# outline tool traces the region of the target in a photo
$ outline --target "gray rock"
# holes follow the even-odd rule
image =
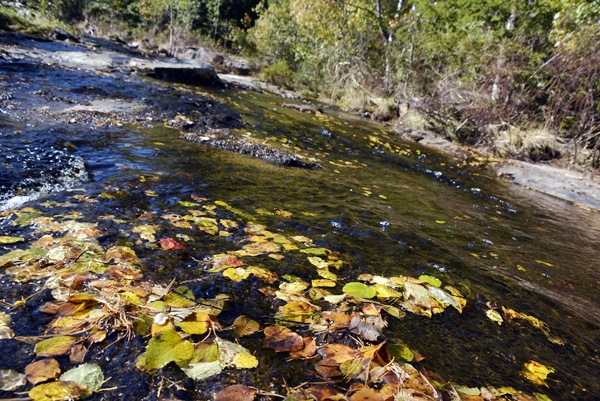
[[[228,72],[238,75],[245,76],[249,75],[251,71],[249,63],[247,60],[230,57],[225,57],[225,67]]]
[[[196,53],[195,59],[200,60],[209,64],[213,66],[220,66],[224,64],[225,59],[223,55],[216,52],[212,50],[204,48],[199,48]]]

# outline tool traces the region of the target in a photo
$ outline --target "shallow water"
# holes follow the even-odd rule
[[[471,386],[513,386],[523,391],[544,393],[555,400],[600,399],[600,362],[598,358],[600,313],[599,215],[551,198],[519,189],[496,179],[483,161],[457,159],[411,143],[401,142],[379,124],[331,110],[316,116],[285,109],[280,98],[248,92],[218,90],[210,93],[239,111],[247,125],[239,132],[319,161],[324,169],[312,170],[279,167],[248,156],[208,148],[179,138],[179,131],[159,125],[151,129],[131,125],[91,130],[37,126],[31,129],[7,119],[0,121],[0,131],[5,136],[19,129],[19,144],[38,141],[52,129],[52,143],[67,144],[64,153],[84,159],[91,182],[28,204],[50,214],[82,213],[82,221],[97,222],[106,233],[104,242],[131,245],[147,267],[146,275],[163,283],[175,278],[189,286],[197,295],[208,298],[222,292],[235,294],[231,309],[221,318],[224,322],[241,314],[268,319],[270,305],[261,304],[255,291],[215,276],[208,282],[196,261],[240,246],[232,239],[216,238],[197,233],[186,244],[189,252],[175,256],[159,255],[122,231],[124,225],[100,219],[109,213],[134,221],[146,213],[185,212],[179,201],[190,201],[192,195],[223,201],[248,214],[269,229],[287,235],[303,235],[343,256],[346,263],[343,274],[348,280],[366,272],[383,275],[434,276],[460,289],[468,298],[468,305],[462,314],[450,309],[430,319],[410,314],[402,320],[391,320],[386,335],[402,339],[426,358],[418,365],[449,380]],[[129,346],[112,351],[105,376],[119,376],[117,383],[137,382],[130,389],[120,389],[123,398],[157,385],[152,377],[120,365],[121,358],[141,347],[136,341]],[[565,345],[556,345],[526,323],[515,321],[499,325],[484,316],[490,305],[507,307],[543,320]],[[531,384],[518,373],[530,359],[555,368],[546,388]],[[263,258],[260,263],[282,275],[287,273],[307,277],[306,267],[292,256],[279,263]],[[95,203],[78,203],[49,210],[39,205],[44,201],[69,202],[76,193],[95,198],[107,191],[121,195]],[[269,381],[264,375],[279,371],[282,366],[265,357],[263,369],[242,379]],[[179,232],[158,217],[150,222],[160,226],[160,236],[175,237]],[[282,373],[289,385],[296,385],[307,377],[292,370]],[[19,153],[18,145],[3,138],[3,157]],[[191,385],[200,398],[215,381]],[[291,218],[259,214],[259,210],[292,212]],[[1,235],[18,235],[20,229],[0,224]],[[16,331],[25,336],[30,320],[24,316]],[[24,367],[32,357],[20,354]],[[6,360],[0,368],[14,368]],[[17,295],[4,292],[5,300]],[[240,379],[230,375],[224,382]],[[200,95],[206,90],[191,87]],[[150,189],[158,196],[146,195]]]

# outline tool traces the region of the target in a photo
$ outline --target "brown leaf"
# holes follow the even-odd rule
[[[220,391],[215,397],[215,401],[250,401],[254,400],[257,392],[258,391],[254,388],[241,385],[232,385]]]
[[[349,327],[349,331],[360,336],[363,339],[369,341],[377,341],[381,338],[384,338],[383,332],[377,327],[371,324],[363,322],[358,316],[354,316],[351,322]]]
[[[354,359],[360,355],[360,351],[345,345],[339,344],[327,344],[319,349],[318,353],[325,359],[330,359],[336,363],[340,364],[346,361]]]
[[[365,387],[353,394],[349,401],[385,401],[385,399],[379,392],[367,387]]]
[[[259,323],[251,319],[246,316],[242,315],[235,319],[234,325],[236,336],[241,337],[253,334],[260,329]]]
[[[46,303],[41,306],[40,305],[39,311],[50,314],[57,314],[60,306],[60,304],[53,302],[46,302]]]
[[[267,337],[265,340],[265,347],[273,349],[277,352],[290,351],[299,351],[304,349],[304,343],[303,338],[298,334],[293,332],[285,333],[281,332]]]
[[[53,358],[46,358],[41,360],[34,362],[28,365],[25,369],[25,374],[28,381],[34,385],[48,380],[53,379],[59,376],[61,372],[59,363]]]
[[[71,363],[76,364],[82,364],[88,351],[88,349],[82,344],[75,344],[71,349],[69,357]]]
[[[335,390],[332,386],[324,385],[315,385],[306,389],[307,393],[312,396],[318,401],[326,401],[331,400],[338,399],[339,392]]]
[[[302,339],[304,343],[304,348],[298,351],[294,351],[290,353],[290,358],[300,358],[298,359],[308,358],[312,357],[316,352],[316,342],[314,338],[306,337]]]

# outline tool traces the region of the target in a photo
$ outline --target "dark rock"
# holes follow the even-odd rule
[[[224,85],[213,68],[209,66],[204,67],[182,66],[171,65],[165,66],[152,67],[147,75],[158,79],[176,82],[201,85],[221,87]]]
[[[228,72],[238,75],[244,76],[249,75],[251,71],[249,63],[247,60],[230,57],[225,57],[225,67]]]
[[[322,110],[319,109],[315,107],[308,105],[290,104],[284,103],[279,106],[305,113],[312,113],[310,114],[322,113]]]
[[[54,39],[56,40],[63,41],[69,41],[78,43],[79,39],[60,28],[59,27],[55,27],[53,31],[51,32],[49,36]]]
[[[183,133],[182,136],[185,139],[219,149],[250,155],[268,161],[281,166],[297,167],[311,169],[322,168],[321,164],[305,162],[301,160],[300,156],[280,149],[275,148],[259,143],[247,138],[241,138],[231,133],[225,129],[214,129],[203,135],[192,133]]]

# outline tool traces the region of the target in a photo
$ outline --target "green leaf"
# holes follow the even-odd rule
[[[358,282],[352,282],[347,284],[342,288],[343,292],[349,295],[361,298],[369,299],[375,297],[377,290],[362,283]]]
[[[101,388],[104,381],[104,375],[99,365],[94,363],[86,363],[63,373],[60,377],[60,381],[70,381],[78,384],[87,390],[93,392],[97,391]]]
[[[222,367],[220,361],[216,360],[211,362],[200,362],[195,364],[191,364],[186,368],[182,368],[183,372],[189,377],[197,381],[202,380],[221,373],[222,371]]]
[[[50,338],[37,343],[35,347],[35,351],[38,356],[44,356],[48,357],[59,356],[63,355],[69,352],[76,341],[76,338],[71,336],[59,336]]]
[[[419,280],[424,281],[431,285],[432,286],[437,288],[441,287],[442,283],[438,278],[432,276],[426,275],[421,275],[420,277],[419,275]]]
[[[0,236],[0,244],[10,244],[24,241],[24,238],[22,237],[2,236]]]
[[[301,253],[309,254],[317,256],[327,256],[327,254],[331,253],[331,251],[327,249],[323,248],[308,248],[300,250]]]
[[[160,331],[157,337],[150,340],[145,353],[141,355],[136,364],[140,368],[146,369],[148,371],[161,368],[165,366],[170,362],[174,362],[179,365],[184,365],[191,359],[194,353],[194,345],[188,341],[183,341],[177,332],[173,329]]]

